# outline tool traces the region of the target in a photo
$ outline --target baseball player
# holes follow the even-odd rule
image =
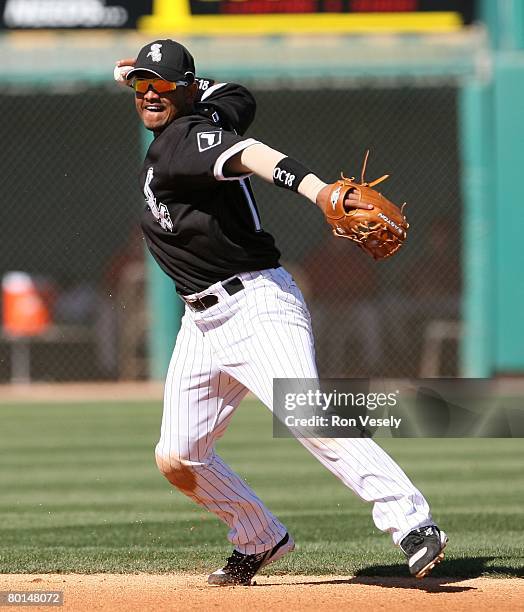
[[[280,254],[271,235],[264,229],[248,176],[255,174],[279,187],[299,193],[325,211],[333,190],[299,162],[244,134],[255,117],[255,99],[243,86],[196,78],[193,58],[186,48],[173,40],[156,40],[141,49],[136,60],[119,60],[114,78],[134,88],[136,110],[145,127],[155,133],[139,178],[145,201],[141,223],[148,248],[162,270],[174,281],[178,294],[186,306],[167,375],[160,439],[155,449],[158,469],[175,487],[224,521],[229,527],[228,539],[235,548],[223,567],[211,573],[207,581],[212,585],[249,584],[256,572],[294,549],[294,541],[285,526],[269,511],[253,491],[215,452],[215,442],[224,434],[238,404],[250,390],[271,410],[273,378],[317,378],[310,317],[301,293],[291,276],[279,263]],[[394,461],[370,438],[353,439],[299,438],[300,443],[360,498],[373,503],[373,519],[378,529],[388,532],[406,555],[411,574],[422,578],[442,559],[447,537],[434,523],[426,500]],[[373,209],[350,189],[344,198],[344,205],[353,209]]]

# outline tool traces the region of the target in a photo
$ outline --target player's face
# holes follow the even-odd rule
[[[135,92],[135,103],[136,109],[145,127],[151,131],[159,132],[166,128],[176,117],[186,114],[193,102],[194,90],[192,86],[188,87],[180,86],[173,91],[159,93],[151,87],[145,93]]]

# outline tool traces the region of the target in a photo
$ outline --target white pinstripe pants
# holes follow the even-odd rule
[[[215,442],[224,434],[235,409],[249,389],[272,410],[273,378],[317,378],[309,313],[300,292],[290,275],[282,268],[258,272],[238,274],[246,288],[230,297],[219,282],[193,298],[214,292],[219,298],[219,303],[200,313],[186,309],[167,375],[161,435],[156,448],[157,464],[168,480],[197,502],[222,519],[230,528],[228,537],[236,549],[250,555],[272,548],[286,533],[286,529],[239,476],[234,473],[214,451]],[[372,439],[311,439],[301,438],[300,442],[328,469],[364,500],[373,502],[373,519],[378,529],[391,533],[396,544],[413,528],[433,524],[427,502],[395,462]]]

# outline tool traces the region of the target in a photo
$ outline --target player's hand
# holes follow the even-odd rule
[[[114,78],[117,83],[123,85],[127,85],[128,83],[126,77],[127,73],[133,68],[136,62],[136,58],[125,58],[123,59],[117,60],[114,70]]]
[[[360,200],[359,194],[355,192],[349,192],[346,196],[344,202],[344,206],[348,208],[357,208],[370,210],[374,207],[372,205]],[[330,185],[328,185],[320,190],[317,196],[317,204],[323,212],[325,211],[327,206],[329,206],[329,201]]]
[[[136,58],[127,58],[118,60],[117,59],[116,66],[120,67],[125,66],[127,66],[134,67],[136,63]]]
[[[344,207],[350,208],[373,209],[373,205],[367,203],[362,201],[359,194],[354,192],[349,192],[344,200]]]

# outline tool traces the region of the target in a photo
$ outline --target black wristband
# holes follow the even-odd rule
[[[273,181],[275,185],[292,191],[297,192],[300,184],[306,175],[313,173],[298,161],[290,157],[286,157],[277,163],[273,171]]]

